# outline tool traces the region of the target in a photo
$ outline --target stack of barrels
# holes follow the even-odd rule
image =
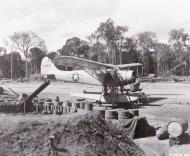
[[[10,99],[0,99],[0,112],[5,113],[16,113],[18,109],[18,105],[16,104],[16,100]]]
[[[45,100],[39,102],[36,106],[36,108],[39,108],[35,110],[37,111],[35,112],[40,112],[39,109],[42,105],[42,113],[47,114],[59,114],[70,113],[71,111],[72,104],[68,101],[65,103],[64,103],[61,101],[60,100],[58,96],[57,96],[55,100],[49,99],[50,98],[44,99]]]
[[[93,111],[94,102],[81,100],[79,101],[77,100],[71,103],[70,101],[65,102],[60,101],[59,97],[57,96],[55,100],[54,100],[47,98],[37,102],[35,102],[35,110],[33,110],[37,113],[41,113],[41,112],[45,114],[61,114],[77,112],[77,110],[82,109],[86,111]]]
[[[53,114],[53,112],[54,106],[53,108],[54,105],[52,101],[53,100],[48,98],[44,100],[43,111],[44,114]],[[38,104],[38,106],[39,106],[39,105]]]
[[[82,100],[83,101],[78,101],[78,100],[72,103],[72,108],[70,109],[75,109],[75,111],[82,110],[89,112],[89,111],[93,111],[94,103],[94,102]]]
[[[135,116],[139,116],[139,110],[135,109],[131,110],[127,110],[121,109],[117,110],[111,109],[107,109],[109,110],[105,110],[105,118],[106,120],[119,119],[117,120],[122,121],[126,119],[130,119],[134,117]]]

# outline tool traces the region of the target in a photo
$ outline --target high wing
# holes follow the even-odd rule
[[[97,70],[106,69],[110,69],[114,68],[114,66],[110,64],[106,64],[93,61],[89,60],[76,57],[72,56],[60,56],[58,57],[53,60],[56,63],[54,64],[60,65],[64,65],[62,64],[69,66],[69,65],[75,67],[79,67],[83,69]]]
[[[56,58],[55,57],[54,62],[59,65],[59,64],[62,65],[64,61],[64,64],[69,65],[76,66],[80,67],[84,69],[94,70],[109,69],[115,69],[113,68],[120,69],[125,69],[131,67],[143,66],[142,65],[141,63],[135,63],[127,64],[117,65],[107,64],[94,61],[85,59],[72,56],[60,56]]]

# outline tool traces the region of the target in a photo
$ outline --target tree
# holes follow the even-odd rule
[[[37,47],[44,51],[48,50],[47,49],[45,45],[45,43],[38,35],[34,33],[29,31],[30,32],[15,32],[12,36],[11,34],[10,38],[12,41],[16,46],[17,50],[18,50],[24,54],[26,61],[26,67],[25,74],[27,78],[29,76],[28,67],[29,57],[30,49],[34,47]]]
[[[103,62],[101,63],[106,63],[108,58],[107,57],[105,50],[107,48],[101,43],[99,42],[95,42],[97,43],[92,44],[90,48],[90,59],[94,61]]]
[[[137,49],[137,42],[134,38],[130,38],[126,37],[123,42],[122,47],[122,52],[121,59],[122,63],[131,63],[138,62],[138,61],[140,54],[138,50]]]
[[[30,50],[30,73],[32,74],[36,73],[40,73],[40,70],[41,62],[43,58],[46,54],[45,52],[40,49],[36,47],[32,48]]]
[[[96,31],[89,36],[90,41],[95,40],[95,42],[101,42],[106,45],[107,50],[106,50],[108,54],[109,59],[109,63],[116,64],[120,63],[119,62],[117,57],[118,55],[116,54],[121,54],[122,41],[123,41],[124,36],[125,32],[129,31],[127,26],[115,26],[113,21],[110,19],[109,19],[105,22],[100,23],[100,24]]]
[[[154,73],[156,72],[156,63],[153,58],[154,53],[153,53],[155,50],[155,45],[157,42],[157,40],[156,33],[147,31],[142,33],[137,34],[137,38],[138,50],[140,51],[141,55],[140,54],[139,60],[138,62],[142,61],[143,65],[144,72],[145,74]]]
[[[169,33],[169,43],[172,49],[173,50],[177,52],[178,53],[184,52],[185,51],[189,49],[190,51],[190,45],[189,43],[190,39],[190,35],[188,33],[184,32],[184,29],[180,28],[182,29],[177,30],[179,29],[172,29]]]
[[[0,56],[0,67],[3,77],[5,77],[9,78],[10,76],[10,72],[9,68],[10,70],[10,65],[7,59],[7,54],[3,54],[5,55]]]
[[[190,37],[189,33],[186,33],[182,28],[180,29],[172,29],[169,33],[169,43],[170,47],[176,58],[176,60],[177,64],[178,64],[184,61],[186,62],[186,66],[185,71],[180,71],[182,72],[181,74],[185,72],[187,76],[188,74],[189,76],[189,62],[190,56],[189,58],[190,46]]]
[[[12,59],[13,63],[12,61],[13,66],[12,73],[12,78],[16,78],[23,77],[24,75],[24,64],[22,60],[21,55],[17,52],[12,52],[12,53],[13,54],[9,54],[8,55],[9,60],[11,60],[10,57],[11,59],[11,55],[12,55]],[[11,64],[10,62],[8,63]]]
[[[60,55],[64,55],[73,56],[84,58],[89,58],[89,52],[90,48],[88,42],[85,41],[80,39],[81,38],[75,37],[68,39],[67,40],[65,44],[62,48],[62,49],[59,50]]]
[[[13,58],[12,61],[13,65],[12,74],[12,78],[17,78],[23,76],[24,72],[24,65],[20,55],[18,52],[12,52],[12,55],[11,53],[2,55],[1,57],[0,55],[0,68],[2,71],[3,76],[7,78],[11,78],[11,57]]]
[[[154,57],[156,64],[156,71],[157,75],[161,75],[168,71],[169,70],[173,67],[175,66],[175,57],[171,51],[170,46],[168,44],[162,43],[156,43],[155,46],[155,53]]]
[[[122,54],[125,50],[124,46],[125,48],[126,46],[122,45],[126,43],[126,41],[130,38],[125,37],[125,33],[128,31],[128,27],[126,26],[117,26],[115,29],[116,36],[115,41],[116,39],[116,46],[117,44],[116,49],[117,47],[116,53],[120,54],[119,55],[119,58],[116,60],[119,60],[119,63],[122,64]],[[116,57],[118,56],[117,54]]]
[[[156,33],[148,31],[145,32],[137,34],[138,43],[138,47],[145,53],[150,51],[150,50],[154,48],[155,44],[157,41]]]

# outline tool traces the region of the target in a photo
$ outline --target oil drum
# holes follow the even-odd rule
[[[133,116],[129,110],[122,110],[118,111],[118,120],[127,119],[129,119],[133,117]]]
[[[117,119],[118,117],[118,112],[114,110],[106,110],[105,113],[105,119],[109,120],[110,119]]]
[[[93,103],[87,103],[89,102],[85,103],[85,110],[89,111],[93,111]]]

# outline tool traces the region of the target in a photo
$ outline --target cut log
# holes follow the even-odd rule
[[[179,120],[177,121],[171,121],[168,125],[167,127],[169,135],[172,137],[177,137],[183,134],[188,128],[188,122],[184,120]]]

